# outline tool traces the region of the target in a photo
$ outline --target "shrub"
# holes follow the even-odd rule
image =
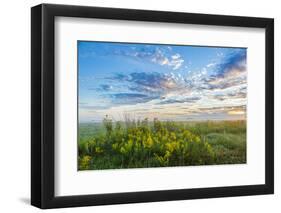
[[[79,170],[88,170],[90,167],[91,156],[85,155],[83,157],[79,159]]]

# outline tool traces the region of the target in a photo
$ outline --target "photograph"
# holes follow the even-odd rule
[[[247,106],[247,47],[226,47],[165,44],[108,42],[98,41],[78,41],[77,43],[78,107],[78,142],[78,170],[94,170],[140,168],[235,164],[246,164]]]

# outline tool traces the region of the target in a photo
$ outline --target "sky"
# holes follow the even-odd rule
[[[101,122],[106,115],[116,121],[122,120],[129,115],[131,119],[142,119],[147,118],[151,121],[155,118],[162,120],[186,121],[193,120],[240,120],[246,118],[247,89],[247,67],[246,62],[247,48],[212,47],[162,44],[148,44],[86,41],[78,41],[78,90],[79,122]]]

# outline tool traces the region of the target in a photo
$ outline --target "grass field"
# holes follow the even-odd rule
[[[128,168],[137,168],[177,166],[204,165],[233,164],[241,164],[246,163],[246,121],[239,120],[235,121],[213,121],[191,122],[165,122],[157,120],[151,121],[146,119],[139,121],[114,122],[106,117],[102,123],[84,123],[79,125],[78,156],[78,170],[85,170],[115,169]]]

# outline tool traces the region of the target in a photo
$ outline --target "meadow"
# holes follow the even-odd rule
[[[152,122],[147,119],[141,120],[130,120],[114,122],[106,116],[102,123],[79,123],[78,153],[78,170],[85,170],[119,169],[132,168],[164,167],[183,166],[208,165],[231,164],[241,164],[246,163],[246,121],[242,120],[230,121],[196,121],[184,122],[162,121],[155,119]]]

